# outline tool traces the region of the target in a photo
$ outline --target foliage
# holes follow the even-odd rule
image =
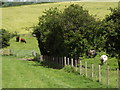
[[[2,2],[2,7],[6,7],[17,6],[26,5],[33,4],[35,2]]]
[[[111,12],[111,14],[107,16],[106,15],[105,21],[104,19],[105,25],[104,26],[106,30],[105,29],[106,33],[106,49],[107,53],[108,53],[112,56],[118,56],[116,57],[120,58],[120,8],[113,8],[115,9],[110,8]]]
[[[82,6],[72,4],[62,12],[60,11],[56,8],[50,8],[50,9],[45,11],[43,15],[39,18],[39,25],[34,28],[34,32],[32,33],[36,34],[37,39],[39,44],[39,48],[40,48],[42,54],[44,55],[61,56],[77,57],[77,58],[81,55],[82,57],[84,53],[89,49],[97,49],[99,44],[103,40],[99,40],[99,42],[96,40],[94,39],[101,39],[97,37],[96,33],[99,32],[96,27],[97,23],[99,25],[100,22],[95,20],[95,18],[89,14],[87,10],[84,10]]]
[[[0,29],[0,44],[1,44],[0,48],[4,48],[10,45],[9,43],[10,37],[11,34],[9,32],[4,29]]]

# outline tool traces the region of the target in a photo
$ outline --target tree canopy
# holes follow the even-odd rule
[[[57,8],[51,8],[47,10],[45,10],[43,15],[40,18],[39,16],[39,21],[38,25],[34,27],[34,29],[33,33],[36,34],[36,38],[37,38],[40,50],[42,55],[61,56],[66,56],[74,58],[74,57],[78,58],[79,56],[83,56],[86,52],[87,50],[94,49],[98,51],[102,51],[100,50],[106,51],[111,55],[115,56],[116,54],[118,55],[120,51],[120,39],[119,41],[120,35],[120,27],[118,26],[120,23],[120,11],[118,8],[112,9],[111,10],[111,14],[107,16],[106,17],[103,21],[96,20],[94,17],[95,16],[90,15],[89,12],[82,7],[77,4],[73,4],[69,6],[62,11],[61,11]]]
[[[91,16],[87,10],[83,9],[83,7],[76,4],[73,4],[71,5],[65,9],[64,10],[63,12],[59,10],[56,8],[50,8],[50,9],[45,11],[43,15],[40,17],[39,18],[39,25],[34,28],[34,32],[32,33],[36,34],[40,49],[42,54],[56,56],[62,56],[77,57],[82,56],[84,53],[85,55],[86,50],[91,49],[96,49],[98,44],[97,45],[97,40],[94,40],[94,38],[99,39],[94,35],[98,32],[96,28],[97,23],[99,23],[99,21],[96,21],[94,17],[92,15]]]
[[[106,17],[104,20],[106,24],[104,25],[106,29],[106,47],[107,53],[108,53],[112,56],[116,56],[120,58],[120,8],[119,7],[117,8],[112,9],[111,7],[110,11],[111,9],[111,14],[107,16]]]

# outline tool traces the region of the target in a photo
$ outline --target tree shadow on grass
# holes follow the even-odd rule
[[[46,68],[58,69],[62,69],[63,68],[62,65],[53,63],[52,62],[42,61],[33,61],[36,62],[32,65],[35,66],[42,66]]]

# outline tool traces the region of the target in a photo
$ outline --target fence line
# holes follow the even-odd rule
[[[0,51],[0,55],[11,55],[12,54],[11,49],[1,49]]]
[[[120,72],[117,68],[116,73],[117,74],[113,73],[112,74],[117,78],[112,80],[110,77],[111,75],[109,74],[111,74],[110,70],[110,66],[109,66],[105,69],[104,70],[105,73],[103,73],[103,68],[102,70],[101,65],[100,66],[99,64],[97,68],[94,67],[97,67],[93,64],[89,65],[86,61],[84,65],[81,60],[77,60],[72,58],[64,57],[52,57],[52,58],[49,56],[41,56],[41,60],[49,62],[56,63],[53,65],[60,65],[62,67],[69,65],[72,67],[75,67],[75,71],[78,72],[79,72],[80,75],[84,75],[85,77],[90,78],[93,80],[95,80],[105,84],[109,86],[111,84],[110,82],[114,83],[115,84],[114,82],[116,81],[116,87],[114,84],[114,87],[118,88],[120,87],[119,83],[120,85],[120,79],[119,81],[120,77],[119,78],[120,73],[118,72]]]

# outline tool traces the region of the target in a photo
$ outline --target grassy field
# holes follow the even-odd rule
[[[47,9],[49,9],[51,7],[57,7],[62,10],[66,7],[69,6],[69,5],[75,3],[73,4],[78,4],[82,6],[86,9],[89,10],[90,14],[94,15],[98,15],[95,17],[98,18],[102,19],[111,12],[109,11],[111,10],[107,10],[111,7],[113,8],[118,6],[118,3],[116,2],[62,2],[58,3],[48,3],[44,4],[30,5],[20,6],[14,7],[0,8],[0,12],[2,9],[2,27],[12,32],[16,31],[21,34],[28,33],[27,29],[26,31],[26,26],[27,28],[35,25],[38,23],[38,17],[42,15],[44,10]]]
[[[67,73],[62,70],[53,69],[44,67],[44,66],[39,65],[39,64],[32,61],[18,60],[21,58],[17,58],[12,56],[3,56],[3,61],[2,59],[3,64],[2,68],[3,68],[2,74],[3,73],[2,83],[2,87],[5,88],[106,88],[106,86],[94,81],[92,81],[83,77],[79,75],[76,75],[71,73]]]
[[[15,31],[19,33],[21,38],[25,38],[27,42],[25,45],[25,43],[15,42],[15,37],[10,40],[10,46],[6,48],[13,50],[12,51],[12,53],[18,57],[3,56],[3,81],[3,87],[6,88],[11,87],[11,88],[15,87],[20,88],[18,87],[25,88],[35,87],[46,88],[62,88],[66,87],[73,88],[82,88],[87,87],[85,88],[96,87],[106,87],[101,84],[94,81],[94,82],[81,76],[72,74],[65,73],[64,71],[60,70],[55,70],[41,66],[36,66],[36,63],[32,62],[18,60],[18,58],[25,57],[31,57],[32,52],[33,50],[39,53],[38,43],[37,42],[36,38],[31,35],[26,29],[27,28],[32,26],[37,25],[38,21],[38,17],[41,16],[43,11],[51,7],[57,7],[62,10],[66,7],[64,6],[68,6],[73,3],[76,4],[82,5],[85,9],[89,10],[91,15],[97,15],[96,18],[104,19],[105,15],[110,14],[109,7],[117,7],[117,2],[61,2],[59,3],[48,3],[44,4],[30,5],[20,6],[14,7],[0,8],[0,12],[2,9],[2,24],[3,28],[4,28],[10,31],[10,32],[14,32]],[[107,65],[106,65],[102,66],[103,70],[105,67],[105,70],[108,64],[109,66],[110,64],[111,69],[115,69],[110,72],[113,72],[111,81],[109,82],[113,82],[113,84],[109,84],[113,87],[115,87],[115,78],[116,80],[115,71],[114,71],[117,67],[117,63],[115,59],[116,58],[109,58]],[[82,62],[84,63],[86,60],[89,64],[89,67],[94,63],[96,67],[101,63],[99,61],[100,53],[95,59],[94,61],[93,58],[88,59],[84,58]],[[105,82],[106,79],[104,79],[103,83],[105,84],[106,80]],[[105,78],[106,78],[106,76],[102,76]],[[91,69],[88,70],[91,71]],[[106,71],[103,72],[106,73]],[[97,68],[96,71],[98,70]]]
[[[12,38],[9,43],[10,43],[10,46],[6,48],[8,49],[11,49],[12,50],[12,54],[16,55],[18,57],[28,57],[32,56],[32,52],[33,50],[38,53],[40,54],[38,46],[38,43],[35,37],[34,37],[30,34],[26,34],[24,35],[20,35],[20,37],[25,39],[27,43],[16,42],[16,37]]]

